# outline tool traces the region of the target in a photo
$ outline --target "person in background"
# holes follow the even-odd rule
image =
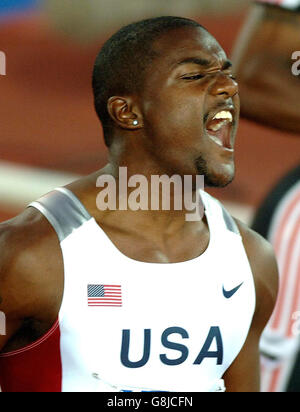
[[[242,116],[255,121],[278,129],[296,134],[300,133],[300,87],[299,64],[300,12],[300,0],[270,0],[255,2],[234,48],[232,57],[240,88]],[[300,163],[278,182],[257,211],[252,227],[272,243],[276,253],[280,272],[280,286],[279,297],[274,312],[261,338],[262,370],[261,388],[263,392],[300,392],[300,359],[299,355],[300,315]]]

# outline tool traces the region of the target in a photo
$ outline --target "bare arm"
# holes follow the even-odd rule
[[[234,362],[226,372],[224,378],[226,387],[228,392],[260,392],[260,364],[259,343],[261,335],[274,309],[278,291],[278,272],[276,260],[271,245],[259,235],[254,232],[238,221],[247,254],[252,270],[254,278],[256,291],[256,308],[251,327],[246,341],[240,353]]]
[[[26,316],[21,303],[21,297],[19,297],[18,285],[19,283],[13,268],[14,263],[13,261],[14,247],[12,243],[11,228],[10,224],[3,223],[0,228],[0,310],[2,314],[2,318],[5,322],[2,333],[0,335],[0,353],[10,339],[18,330],[21,327],[23,316]]]
[[[242,30],[233,51],[232,58],[240,89],[241,101],[241,110],[242,116],[252,119],[258,122],[290,132],[300,133],[300,75],[295,76],[292,71],[292,67],[297,62],[292,59],[293,52],[300,51],[299,39],[300,35],[300,13],[295,12],[268,5],[254,5]]]
[[[6,335],[0,335],[0,353],[21,348],[31,343],[48,331],[55,321],[60,305],[63,287],[63,267],[61,253],[57,237],[47,221],[35,210],[31,208],[26,210],[23,214],[10,221],[0,225],[0,311],[5,315],[6,323]]]

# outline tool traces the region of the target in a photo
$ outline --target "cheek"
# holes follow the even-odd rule
[[[163,98],[155,99],[155,103],[146,105],[144,113],[145,125],[147,129],[146,132],[150,132],[153,138],[162,138],[165,143],[169,142],[182,147],[186,147],[186,145],[199,140],[204,131],[204,126],[203,119],[204,115],[202,102],[198,99],[188,98],[180,98],[180,96],[171,96],[166,94]]]

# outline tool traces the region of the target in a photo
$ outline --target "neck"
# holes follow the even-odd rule
[[[108,211],[107,215],[114,216],[114,218],[124,216],[127,218],[131,217],[136,220],[139,219],[152,225],[168,228],[173,225],[177,226],[184,226],[186,222],[197,221],[201,221],[203,214],[203,209],[199,190],[195,190],[192,177],[182,179],[179,175],[170,177],[166,175],[149,175],[149,173],[134,173],[126,166],[121,166],[118,168],[114,165],[110,164],[96,175],[96,185],[98,189],[97,198],[97,205],[98,211]],[[199,176],[198,188],[202,182]]]
[[[135,227],[139,226],[151,231],[151,228],[158,228],[163,232],[171,232],[187,226],[190,222],[201,221],[203,216],[203,209],[200,197],[199,189],[203,187],[203,178],[199,176],[180,176],[160,162],[140,144],[135,145],[132,137],[130,146],[124,144],[125,139],[114,139],[114,143],[110,149],[109,158],[110,162],[105,168],[92,175],[91,183],[95,186],[97,201],[97,208],[93,207],[93,213],[96,219],[100,221],[105,220],[108,224],[122,220],[125,226],[129,223]],[[143,139],[143,135],[138,138]]]

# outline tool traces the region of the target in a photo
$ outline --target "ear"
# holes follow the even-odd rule
[[[114,96],[109,98],[107,105],[108,112],[115,123],[121,128],[131,130],[135,130],[139,129],[143,127],[142,117],[137,107],[134,103],[132,97],[124,97]]]

